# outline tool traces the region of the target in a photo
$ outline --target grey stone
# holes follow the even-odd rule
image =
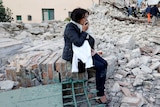
[[[118,45],[119,45],[125,48],[130,49],[134,49],[135,47],[135,40],[133,36],[128,35],[123,37],[118,41]]]
[[[124,103],[126,103],[130,105],[127,107],[133,106],[137,107],[141,107],[143,105],[140,99],[136,97],[124,97],[121,102]]]
[[[160,66],[160,62],[155,62],[157,63],[151,63],[153,64],[149,67],[153,70],[154,70],[159,67],[157,66]]]
[[[5,80],[7,81],[0,81],[0,89],[5,90],[11,90],[13,88],[14,84],[14,82],[10,80]]]
[[[119,92],[121,90],[119,85],[116,81],[116,84],[115,82],[112,88],[112,92]]]
[[[143,72],[148,73],[152,73],[152,69],[144,65],[141,65],[140,67]]]
[[[114,79],[117,80],[117,81],[122,79],[123,77],[123,75],[119,74],[115,74]]]
[[[108,63],[107,74],[107,78],[114,74],[116,68],[117,62],[117,57],[115,56],[109,56],[104,58]]]
[[[155,102],[155,104],[160,105],[160,98],[157,98]]]

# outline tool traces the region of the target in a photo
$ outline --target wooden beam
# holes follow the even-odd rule
[[[145,20],[133,18],[125,17],[123,17],[111,16],[111,18],[121,21],[129,21],[133,23],[137,22],[140,23],[146,23],[148,21]]]

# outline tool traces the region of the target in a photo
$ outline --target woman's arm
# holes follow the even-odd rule
[[[73,24],[69,24],[66,28],[66,34],[67,36],[74,45],[79,47],[82,46],[82,45],[86,39],[86,38],[88,34],[89,33],[87,33],[83,31],[80,33],[80,29],[75,25]]]

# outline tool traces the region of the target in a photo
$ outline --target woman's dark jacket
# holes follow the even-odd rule
[[[72,47],[72,43],[76,46],[81,47],[84,42],[85,41],[88,34],[87,32],[80,32],[80,30],[76,24],[75,26],[75,24],[71,22],[67,24],[64,32],[64,46],[62,58],[65,60],[70,61],[72,61],[73,53]],[[89,34],[89,39],[86,40],[88,40],[91,47],[92,48],[94,48],[94,41],[95,41]]]

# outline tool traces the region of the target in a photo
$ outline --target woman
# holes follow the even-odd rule
[[[66,27],[64,33],[64,41],[65,43],[63,51],[63,55],[62,57],[64,60],[72,62],[73,55],[72,44],[73,44],[78,47],[81,47],[86,39],[89,43],[92,49],[91,53],[92,53],[93,64],[95,69],[96,69],[96,87],[98,91],[97,94],[98,97],[99,95],[99,99],[97,101],[100,103],[106,103],[107,100],[104,91],[105,87],[104,86],[106,78],[106,76],[107,62],[96,53],[94,49],[94,43],[95,41],[93,37],[87,33],[88,27],[89,29],[89,24],[88,20],[89,12],[86,10],[81,8],[77,8],[72,11],[71,16],[72,21],[66,25]]]

